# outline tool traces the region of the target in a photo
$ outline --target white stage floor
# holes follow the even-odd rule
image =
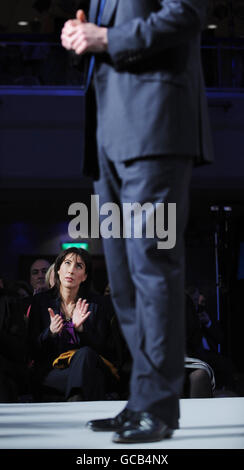
[[[125,402],[117,401],[107,401],[103,402],[43,403],[15,404],[0,404],[0,449],[117,449],[124,450],[124,444],[115,444],[111,442],[112,433],[95,433],[85,427],[86,422],[91,419],[106,418],[117,414],[125,406]],[[197,399],[181,399],[181,410],[180,429],[176,431],[171,439],[149,444],[137,444],[126,445],[131,449],[228,449],[244,449],[244,398],[235,397],[231,398]]]

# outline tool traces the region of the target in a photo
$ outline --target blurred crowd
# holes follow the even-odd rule
[[[57,265],[60,254],[53,264],[41,257],[32,262],[29,271],[29,279],[8,282],[0,276],[0,401],[13,403],[35,401],[72,400],[107,399],[126,399],[128,395],[131,366],[131,358],[113,308],[108,284],[102,295],[92,291],[90,284],[88,293],[77,289],[73,310],[77,305],[77,295],[87,299],[87,309],[91,310],[90,318],[78,328],[72,316],[68,319],[61,316],[70,303],[56,303],[65,298],[60,275]],[[219,322],[214,320],[208,308],[206,295],[197,287],[191,285],[185,290],[186,332],[185,380],[182,398],[207,398],[223,396],[243,396],[243,377],[239,374],[231,360],[220,352],[220,345],[224,339],[224,332]],[[55,354],[59,357],[59,353],[68,355],[72,352],[69,362],[66,361],[62,373],[52,364]],[[49,370],[41,381],[32,380],[44,357]],[[67,383],[71,381],[72,375],[77,376],[77,369],[82,380],[72,388],[72,393],[67,394]],[[87,256],[92,263],[90,255],[80,252],[74,253],[70,251],[66,255],[80,257],[82,262]],[[56,332],[52,316],[58,318],[62,328]],[[72,340],[64,341],[64,325],[68,326],[65,335],[71,334]],[[100,376],[94,379],[93,367],[100,370]],[[55,311],[51,316],[48,308],[52,307]],[[100,389],[100,394],[94,395],[93,390]],[[34,336],[34,350],[30,345]],[[55,305],[60,305],[56,312]],[[98,345],[98,337],[102,339]],[[72,357],[75,352],[76,361]],[[90,379],[90,389],[87,388]]]

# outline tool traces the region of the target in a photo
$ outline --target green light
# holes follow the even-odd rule
[[[81,248],[85,250],[89,251],[89,244],[87,243],[82,242],[80,243],[74,243],[70,242],[72,243],[66,242],[68,243],[62,243],[61,246],[62,250],[65,250],[69,248],[75,248],[73,247],[80,248]]]

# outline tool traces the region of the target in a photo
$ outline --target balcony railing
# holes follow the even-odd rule
[[[59,42],[51,41],[43,42],[43,40],[34,42],[29,39],[19,40],[16,38],[4,40],[2,36],[0,38],[0,86],[3,87],[58,87],[75,88],[83,86],[83,72],[78,70],[72,66],[71,57],[61,46]],[[212,44],[202,44],[202,60],[206,87],[209,89],[231,89],[234,91],[244,91],[244,41],[233,44],[225,40],[219,40]]]

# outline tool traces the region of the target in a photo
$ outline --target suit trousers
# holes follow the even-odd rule
[[[99,160],[100,179],[95,182],[95,191],[99,196],[100,206],[107,203],[114,203],[120,208],[117,223],[128,225],[131,221],[122,220],[123,208],[128,204],[136,202],[140,204],[151,203],[155,212],[148,217],[156,216],[155,209],[157,203],[164,203],[167,208],[169,203],[176,203],[176,245],[170,249],[159,249],[157,244],[159,240],[156,233],[148,237],[145,232],[145,219],[142,223],[142,236],[103,236],[103,244],[112,298],[119,322],[129,348],[133,361],[130,385],[130,392],[127,407],[134,411],[148,411],[162,419],[172,428],[178,428],[179,410],[179,399],[182,392],[184,376],[185,325],[184,318],[184,234],[188,213],[188,196],[192,165],[191,157],[159,155],[137,158],[123,162],[114,162],[104,151],[100,151]],[[108,206],[104,206],[100,214],[100,230],[105,219],[102,214]]]

